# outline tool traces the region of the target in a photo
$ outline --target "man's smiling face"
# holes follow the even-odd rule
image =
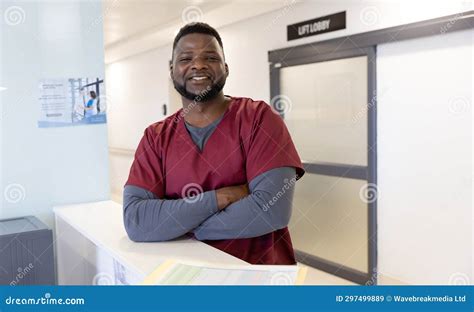
[[[198,33],[192,33],[184,36],[179,40],[173,52],[173,59],[170,73],[176,90],[185,98],[192,101],[207,101],[212,99],[218,95],[222,90],[225,84],[228,73],[228,67],[224,60],[223,50],[216,38],[210,35]]]

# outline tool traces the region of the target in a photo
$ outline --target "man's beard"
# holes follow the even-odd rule
[[[225,84],[225,77],[219,81],[209,86],[202,90],[197,94],[192,93],[186,90],[185,84],[181,85],[174,79],[173,80],[174,87],[177,92],[182,96],[187,99],[191,101],[199,102],[203,102],[208,101],[216,97],[222,90]]]

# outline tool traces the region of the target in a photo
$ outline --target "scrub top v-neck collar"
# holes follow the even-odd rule
[[[180,125],[180,131],[185,138],[185,141],[189,144],[191,144],[196,151],[200,154],[205,154],[203,153],[207,150],[206,147],[212,140],[216,133],[216,132],[220,131],[221,125],[228,119],[227,116],[228,116],[235,101],[235,99],[231,96],[226,96],[228,95],[225,96],[230,98],[230,102],[226,110],[220,118],[221,118],[220,122],[216,125],[214,130],[213,131],[209,136],[206,142],[203,146],[202,150],[198,149],[200,148],[195,143],[192,138],[191,135],[186,128],[184,116],[180,121],[179,123]]]
[[[224,113],[218,118],[212,122],[208,125],[204,127],[197,127],[193,126],[187,122],[185,120],[185,126],[193,141],[199,148],[202,151],[203,148],[209,138],[216,129],[217,125],[221,122],[224,115]]]

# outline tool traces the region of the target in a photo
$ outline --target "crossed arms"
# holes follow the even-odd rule
[[[294,167],[280,167],[268,171],[257,176],[248,185],[231,186],[205,192],[198,196],[197,200],[181,199],[171,200],[157,198],[154,193],[133,185],[126,185],[124,191],[124,222],[127,233],[131,240],[138,242],[165,241],[179,237],[191,231],[198,240],[213,240],[257,237],[288,226],[291,215],[292,203],[294,192],[294,184],[296,173]]]

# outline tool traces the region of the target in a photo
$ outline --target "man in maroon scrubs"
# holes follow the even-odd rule
[[[139,144],[124,191],[124,224],[129,237],[135,241],[166,241],[188,234],[208,244],[253,264],[295,264],[295,259],[288,227],[295,183],[304,173],[300,159],[286,127],[280,116],[265,102],[241,97],[224,96],[223,89],[229,70],[225,61],[222,41],[216,30],[204,23],[193,23],[183,27],[175,38],[170,72],[175,88],[182,96],[183,108],[174,114],[149,126]]]

